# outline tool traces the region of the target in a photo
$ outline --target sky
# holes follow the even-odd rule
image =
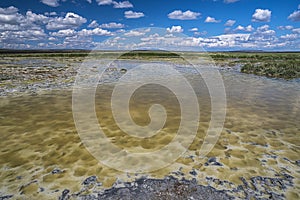
[[[271,51],[300,51],[300,0],[294,0],[127,0],[0,0],[0,48],[13,49],[92,49],[96,47],[104,48],[108,46],[118,49],[132,49],[153,44],[163,44],[175,45],[178,50],[183,46],[198,47],[208,51],[258,50]],[[159,27],[160,33],[156,33],[152,27]]]

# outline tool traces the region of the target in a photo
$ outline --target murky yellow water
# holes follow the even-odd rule
[[[195,88],[199,98],[201,113],[200,125],[197,136],[187,152],[169,167],[147,174],[153,177],[161,178],[168,175],[173,175],[180,170],[187,179],[196,178],[200,184],[207,185],[206,177],[212,177],[232,182],[237,185],[241,183],[240,176],[248,179],[255,176],[275,177],[279,174],[286,173],[294,177],[294,186],[285,191],[287,197],[298,199],[300,192],[300,168],[296,163],[300,158],[300,83],[269,79],[248,75],[244,75],[234,72],[222,72],[226,89],[228,103],[226,121],[221,135],[214,149],[204,158],[198,157],[198,151],[201,146],[210,118],[210,101],[205,87]],[[56,199],[65,188],[70,189],[72,193],[80,191],[82,187],[81,183],[89,176],[96,175],[102,184],[99,189],[112,186],[117,179],[129,181],[146,174],[127,174],[107,167],[98,162],[85,148],[76,131],[72,114],[72,90],[67,90],[44,92],[34,96],[2,97],[0,101],[0,131],[1,135],[0,148],[0,195],[9,194],[22,198],[51,198]],[[136,123],[140,125],[145,125],[151,121],[147,113],[150,105],[156,102],[151,101],[152,94],[167,109],[168,119],[162,133],[147,139],[138,139],[127,135],[117,127],[112,116],[110,100],[113,85],[103,85],[98,88],[96,98],[96,106],[99,122],[113,143],[123,148],[135,148],[151,151],[158,149],[167,144],[172,140],[179,125],[180,117],[180,110],[175,95],[165,88],[154,85],[149,85],[139,89],[132,98],[130,104],[131,114]],[[215,157],[224,166],[205,165],[209,157]],[[61,169],[62,173],[52,174],[53,169]],[[194,176],[190,174],[193,169],[198,173]],[[216,184],[214,187],[221,187]]]

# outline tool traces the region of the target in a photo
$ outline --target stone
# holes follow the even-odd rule
[[[87,178],[83,181],[83,183],[81,184],[86,185],[95,184],[97,181],[97,177],[95,176],[91,176]]]

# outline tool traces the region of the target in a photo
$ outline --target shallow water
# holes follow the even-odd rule
[[[161,178],[170,175],[191,179],[195,177],[200,184],[210,185],[222,190],[226,186],[222,186],[208,182],[206,177],[211,177],[231,182],[236,185],[242,184],[240,176],[248,180],[254,176],[276,177],[286,174],[293,176],[293,186],[282,192],[289,198],[299,198],[300,190],[300,168],[295,161],[300,160],[300,81],[287,81],[242,74],[234,71],[221,71],[226,89],[227,99],[227,113],[223,131],[213,150],[204,158],[197,156],[210,119],[210,100],[205,84],[199,84],[199,78],[187,69],[185,74],[191,81],[198,97],[201,113],[200,123],[197,135],[188,151],[171,165],[165,168],[146,174],[129,174],[109,168],[98,162],[83,145],[76,130],[72,113],[72,90],[58,90],[43,92],[35,96],[0,97],[0,126],[1,130],[0,155],[0,195],[13,194],[17,197],[36,198],[57,198],[66,187],[73,193],[82,190],[82,182],[89,176],[96,175],[101,183],[96,189],[111,187],[118,180],[129,181],[142,176]],[[150,105],[154,103],[161,103],[167,110],[168,118],[162,133],[147,139],[138,139],[127,135],[118,128],[112,116],[110,98],[114,84],[103,84],[98,87],[96,98],[96,110],[99,122],[112,142],[120,147],[133,150],[150,151],[160,149],[171,141],[175,134],[180,122],[180,109],[174,94],[165,88],[154,84],[142,87],[135,93],[130,102],[130,113],[137,124],[144,125],[149,123],[150,119],[147,113]],[[222,166],[206,164],[209,157],[215,157]],[[60,169],[60,173],[54,173],[53,169]],[[126,63],[126,68],[130,68],[130,63]]]

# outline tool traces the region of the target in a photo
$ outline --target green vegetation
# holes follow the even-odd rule
[[[296,52],[272,52],[274,53],[266,52],[221,52],[223,53],[217,52],[219,53],[209,53],[210,55],[217,65],[225,66],[229,67],[239,65],[241,66],[241,72],[243,73],[252,74],[274,78],[280,78],[287,79],[300,78],[300,53]]]
[[[269,62],[261,64],[248,64],[244,65],[241,69],[241,72],[250,74],[249,73],[257,75],[275,78],[282,78],[287,79],[300,78],[300,62],[287,61],[285,62],[278,62],[280,63],[273,62]]]
[[[144,50],[132,51],[128,52],[100,51],[76,50],[22,50],[17,51],[11,50],[0,50],[0,58],[9,57],[54,58],[68,59],[67,58],[73,59],[77,57],[83,59],[88,56],[94,58],[114,58],[132,60],[155,60],[182,63],[183,59],[179,56],[183,53],[185,57],[191,56],[192,59],[201,57],[202,58],[212,58],[217,65],[227,67],[241,66],[241,73],[255,74],[261,76],[289,79],[300,78],[300,52],[226,52],[212,52],[208,53],[202,52],[175,52]],[[0,79],[3,80],[9,79],[9,77],[1,76]]]

